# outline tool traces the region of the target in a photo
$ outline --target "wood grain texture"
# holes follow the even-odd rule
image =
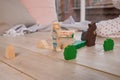
[[[47,57],[49,56],[44,56],[40,54],[38,54],[34,52],[27,50],[23,48],[17,48],[16,46],[16,52],[19,53],[17,57],[15,59],[11,60],[7,60],[6,58],[2,57],[0,57],[3,62],[9,64],[7,65],[11,65],[13,68],[17,68],[20,71],[25,73],[26,74],[30,75],[36,79],[39,80],[67,80],[65,79],[70,80],[119,80],[120,78],[118,77],[101,72],[95,70],[80,66],[80,65],[73,64],[66,61],[62,61],[55,58]],[[4,52],[4,49],[0,47],[0,51],[3,52]],[[2,53],[1,55],[3,55]]]
[[[37,43],[40,39],[41,40],[45,39],[50,41],[50,35],[47,34],[49,33],[35,33],[29,35],[21,36],[14,38],[0,37],[0,51],[2,52],[0,58],[2,61],[27,74],[39,80],[41,79],[42,80],[65,80],[67,79],[72,80],[120,80],[120,73],[119,66],[120,68],[119,61],[120,63],[119,57],[120,59],[119,50],[119,45],[115,46],[115,47],[114,51],[108,52],[104,52],[102,48],[102,42],[96,41],[97,45],[95,47],[91,47],[89,48],[85,47],[81,49],[78,50],[78,56],[76,60],[66,61],[63,58],[63,53],[57,53],[53,52],[50,50],[42,49],[38,49],[37,47]],[[9,44],[13,44],[15,47],[17,55],[17,57],[11,61],[4,58],[4,48]],[[118,43],[118,41],[114,42],[117,43]]]
[[[0,63],[0,80],[35,80],[29,77],[14,69],[1,62]]]

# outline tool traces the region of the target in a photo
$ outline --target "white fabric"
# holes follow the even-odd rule
[[[27,33],[31,33],[39,31],[50,31],[51,30],[51,26],[49,25],[45,26],[39,25],[41,24],[36,24],[28,27],[28,29],[24,24],[20,24],[18,25],[17,25],[6,31],[3,35],[4,36],[8,36],[6,37],[10,36],[8,37],[14,37],[26,34]]]
[[[42,25],[36,24],[34,25],[33,25],[27,28],[27,31],[30,32],[35,32],[41,29],[42,27]]]
[[[89,21],[85,21],[81,22],[76,22],[73,24],[65,24],[61,23],[61,27],[67,29],[82,30],[85,30],[85,32],[88,28],[88,24],[92,22]]]
[[[114,19],[107,20],[98,22],[96,25],[97,25],[97,30],[96,31],[98,36],[106,37],[110,37],[114,38],[118,37],[116,38],[120,37],[120,16]]]
[[[32,32],[43,31],[41,32],[45,31],[43,32],[50,31],[51,31],[51,25],[50,24],[45,26],[38,24],[34,24],[36,25],[30,26],[31,27],[27,28],[27,32],[34,33]]]
[[[9,36],[14,37],[20,35],[24,35],[24,31],[27,30],[26,26],[22,24],[18,25],[17,25],[14,27],[5,32],[6,33],[2,35],[5,36]]]
[[[61,24],[75,24],[75,21],[71,15],[69,18],[62,22],[64,23]]]
[[[120,0],[112,0],[114,6],[118,9],[120,9]]]

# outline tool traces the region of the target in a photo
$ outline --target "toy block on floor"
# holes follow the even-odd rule
[[[75,31],[73,30],[61,30],[60,33],[60,37],[63,38],[74,38]]]
[[[96,37],[97,35],[96,31],[97,27],[95,23],[91,23],[90,25],[89,23],[89,27],[85,35],[86,44],[88,47],[95,46]]]
[[[76,49],[82,48],[82,47],[86,46],[86,41],[76,41],[71,45],[75,46]]]
[[[5,54],[5,56],[7,59],[11,59],[15,58],[15,53],[14,46],[10,45],[8,46],[7,46]]]
[[[61,49],[67,48],[66,47],[70,44],[65,43],[63,44],[61,44]]]
[[[52,42],[53,48],[53,50],[56,51],[60,51],[61,41],[60,37],[59,39],[60,34],[59,34],[61,30],[61,28],[59,22],[54,22],[52,25],[52,36],[53,44]]]
[[[42,40],[38,43],[37,47],[40,48],[49,48],[49,46],[46,40]]]
[[[113,50],[114,46],[114,41],[112,39],[108,38],[104,41],[103,48],[104,46],[104,51],[108,51]]]
[[[64,59],[67,60],[75,59],[77,55],[77,51],[75,47],[72,45],[68,45],[64,50]]]

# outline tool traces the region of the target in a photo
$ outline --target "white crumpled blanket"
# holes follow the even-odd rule
[[[26,26],[23,24],[19,24],[21,25],[17,25],[13,27],[4,33],[3,36],[10,36],[14,37],[20,35],[24,35],[24,31],[27,30]]]
[[[88,28],[88,24],[92,22],[89,21],[77,22],[76,23],[72,16],[69,17],[69,18],[64,21],[60,24],[61,26],[61,28],[66,29],[70,30],[68,29],[77,30],[79,31],[80,30],[85,30],[85,32]]]
[[[101,21],[97,23],[96,22],[97,30],[96,31],[98,36],[105,37],[118,38],[120,37],[120,16],[114,19],[107,20]]]
[[[3,35],[4,36],[17,37],[15,36],[23,35],[27,33],[31,33],[39,31],[50,31],[51,27],[50,29],[50,26],[44,26],[37,24],[30,26],[27,28],[24,24],[21,24],[17,25],[6,31]]]

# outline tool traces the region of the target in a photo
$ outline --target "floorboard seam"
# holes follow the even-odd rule
[[[33,79],[33,80],[37,80],[37,79],[30,75],[20,70],[15,67],[14,67],[11,65],[2,60],[0,60],[1,63],[3,63],[13,69],[16,70],[21,73]]]

